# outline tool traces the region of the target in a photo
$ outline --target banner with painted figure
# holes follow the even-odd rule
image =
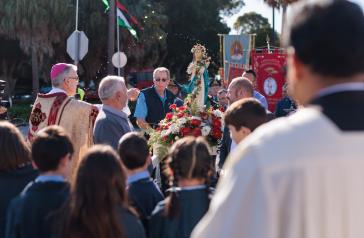
[[[252,59],[252,69],[256,72],[257,76],[257,90],[265,96],[268,102],[268,109],[273,112],[274,112],[277,103],[282,97],[282,90],[283,86],[286,81],[286,52],[279,49],[274,49],[271,53],[267,49],[258,52],[253,50],[251,55]]]
[[[249,62],[250,40],[250,35],[223,35],[223,44],[224,66],[224,80],[227,85],[233,78],[241,76],[243,74],[245,65],[248,66]]]

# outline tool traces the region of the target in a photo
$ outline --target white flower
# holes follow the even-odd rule
[[[223,117],[223,112],[222,112],[219,110],[214,110],[213,112],[214,116],[221,118]]]
[[[177,135],[175,138],[176,141],[180,139]]]
[[[173,134],[180,132],[179,131],[179,126],[176,124],[172,124],[169,128],[168,130]]]
[[[205,127],[202,127],[201,132],[202,136],[207,136],[210,132],[211,131],[211,127],[207,126],[203,126]]]
[[[162,130],[161,133],[161,137],[164,137],[169,135],[170,133],[170,129],[166,129],[168,130]]]
[[[178,126],[179,127],[184,125],[187,121],[187,119],[183,117],[184,118],[179,118],[176,122],[176,123]]]
[[[194,119],[202,121],[201,117],[196,116],[192,116],[191,119]]]

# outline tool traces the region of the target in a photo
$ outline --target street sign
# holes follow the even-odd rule
[[[127,57],[124,52],[116,52],[112,57],[112,61],[113,65],[117,68],[122,68],[126,65],[127,61]]]
[[[88,45],[89,41],[87,37],[83,31],[80,31],[76,30],[68,37],[67,42],[67,52],[73,60],[77,63],[84,58],[88,51]]]

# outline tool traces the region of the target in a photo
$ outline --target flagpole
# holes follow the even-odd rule
[[[115,19],[116,19],[117,35],[117,44],[118,60],[118,76],[120,76],[120,69],[121,71],[120,66],[121,62],[119,61],[121,61],[120,57],[121,59],[120,50],[120,31],[118,23],[117,11],[117,7],[115,8],[116,12],[116,16]]]

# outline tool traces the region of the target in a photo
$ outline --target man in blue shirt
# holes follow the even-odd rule
[[[252,82],[254,89],[253,97],[257,99],[262,105],[267,111],[268,109],[268,104],[266,99],[265,96],[260,93],[256,90],[257,85],[256,74],[254,70],[248,70],[244,72],[242,76],[248,79]]]
[[[137,124],[140,128],[145,130],[151,128],[155,128],[161,120],[165,117],[166,113],[171,112],[170,105],[175,103],[176,96],[172,92],[167,89],[167,87],[170,81],[170,73],[168,69],[164,67],[159,67],[154,70],[153,75],[153,81],[154,85],[141,91],[138,98],[134,116],[137,120]]]

